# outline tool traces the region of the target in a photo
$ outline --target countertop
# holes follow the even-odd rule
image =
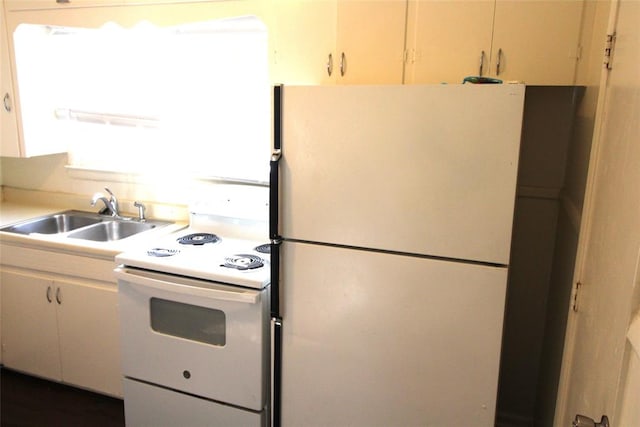
[[[68,238],[60,235],[51,235],[37,234],[25,235],[0,231],[0,243],[22,246],[27,246],[39,249],[58,251],[69,253],[77,253],[78,255],[102,258],[112,258],[121,253],[141,245],[148,245],[153,239],[186,227],[188,223],[181,221],[134,235],[117,241],[101,242]],[[65,211],[73,208],[65,208],[50,206],[33,205],[26,203],[7,202],[5,201],[0,204],[0,226],[4,226],[30,219]]]
[[[58,207],[48,207],[22,204],[11,202],[2,202],[0,205],[0,227],[3,227],[7,225],[29,219],[62,211],[65,210]]]

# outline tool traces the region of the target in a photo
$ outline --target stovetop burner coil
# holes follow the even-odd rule
[[[210,233],[193,233],[181,237],[177,239],[178,243],[186,245],[203,245],[209,243],[216,243],[221,239],[217,235]]]
[[[223,267],[234,268],[240,270],[247,270],[259,268],[264,266],[263,259],[257,256],[248,254],[238,254],[225,258],[225,263],[220,265]]]
[[[172,256],[180,252],[180,251],[176,249],[158,248],[154,248],[147,251],[147,255],[155,257],[167,257]]]
[[[255,251],[260,253],[269,254],[271,253],[271,245],[270,243],[266,243],[258,246],[254,248]]]

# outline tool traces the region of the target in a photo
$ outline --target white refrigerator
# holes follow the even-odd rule
[[[274,156],[271,163],[272,315],[274,320],[273,381],[273,424],[285,426],[494,426],[505,297],[509,262],[524,96],[524,85],[405,85],[401,86],[336,86],[276,87],[274,94]]]

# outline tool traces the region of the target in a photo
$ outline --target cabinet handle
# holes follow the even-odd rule
[[[7,111],[5,112],[11,112],[12,108],[11,103],[11,99],[9,93],[5,93],[3,100],[5,110]]]
[[[326,65],[327,73],[329,77],[332,75],[333,65],[333,60],[332,55],[333,54],[329,53],[327,63]]]
[[[70,0],[56,0],[56,3],[61,4],[66,4],[70,3]]]
[[[61,292],[61,288],[58,287],[56,290],[56,300],[58,304],[61,304],[62,302]]]
[[[497,57],[496,68],[496,76],[499,76],[501,71],[502,54],[502,50],[501,47],[498,51]]]
[[[483,49],[481,52],[479,64],[479,76],[482,77],[483,73],[484,64],[485,52]]]
[[[53,302],[52,301],[51,293],[52,289],[51,286],[48,286],[46,292],[46,298],[49,303]]]
[[[341,53],[340,66],[340,73],[342,77],[346,74],[346,57],[344,52]]]

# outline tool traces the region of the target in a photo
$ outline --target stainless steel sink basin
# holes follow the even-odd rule
[[[0,229],[3,231],[25,234],[37,233],[44,234],[55,234],[68,232],[80,228],[90,225],[100,223],[102,218],[85,215],[78,212],[64,212],[66,213],[55,214],[51,216],[39,218],[11,226]]]
[[[137,222],[115,221],[107,221],[87,227],[69,234],[68,237],[71,238],[98,241],[110,241],[119,240],[141,232],[150,230],[156,227],[156,224],[145,222]]]
[[[153,220],[141,222],[131,218],[112,217],[84,211],[69,210],[64,212],[29,220],[2,228],[0,231],[29,235],[30,234],[43,234],[54,235],[58,238],[64,239],[69,238],[105,242],[123,239],[145,231],[171,224],[171,222]]]

